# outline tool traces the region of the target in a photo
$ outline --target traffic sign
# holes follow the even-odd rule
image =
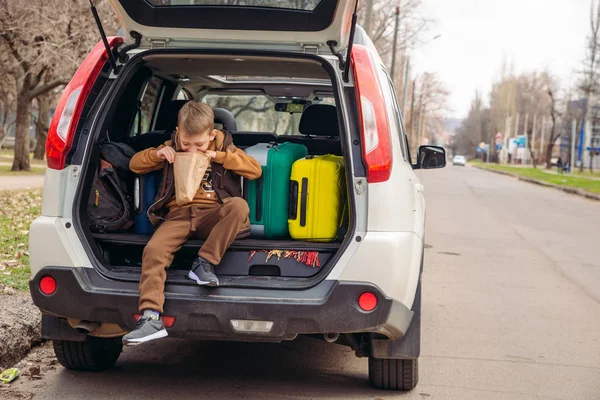
[[[495,136],[495,142],[496,146],[500,145],[500,149],[502,147],[503,139],[503,134],[500,132],[498,132]]]

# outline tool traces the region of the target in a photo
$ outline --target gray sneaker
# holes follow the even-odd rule
[[[162,319],[154,319],[142,316],[138,321],[135,329],[123,337],[122,340],[123,344],[131,346],[136,345],[168,336],[168,334],[164,326]]]
[[[202,257],[198,257],[194,262],[191,269],[188,274],[188,278],[194,280],[199,285],[205,285],[214,287],[219,286],[219,281],[217,277],[214,273],[214,269],[213,265]]]

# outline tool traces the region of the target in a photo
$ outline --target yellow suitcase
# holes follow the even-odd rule
[[[336,239],[347,215],[345,165],[343,157],[332,155],[308,156],[295,162],[292,166],[290,188],[290,213],[288,221],[290,236],[294,239],[312,241],[328,242]]]

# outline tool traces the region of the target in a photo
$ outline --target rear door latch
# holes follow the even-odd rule
[[[318,55],[319,51],[319,45],[309,44],[302,44],[303,49],[305,54],[307,54]]]
[[[169,40],[167,39],[151,39],[151,49],[157,49],[166,48]]]

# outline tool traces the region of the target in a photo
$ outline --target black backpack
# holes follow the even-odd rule
[[[132,202],[130,194],[133,179],[133,175],[129,169],[129,162],[135,151],[123,143],[108,142],[100,146],[101,157],[100,164],[96,170],[88,202],[88,215],[91,231],[101,233],[107,232],[124,231],[130,228],[133,224]]]

